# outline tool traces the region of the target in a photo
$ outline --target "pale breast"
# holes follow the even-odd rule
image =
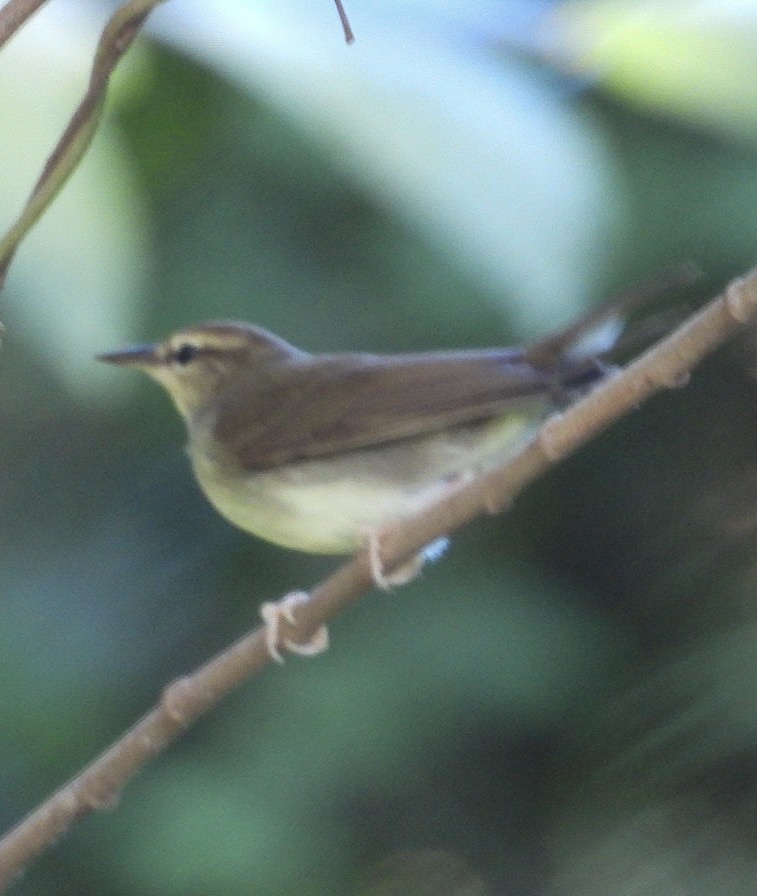
[[[336,456],[298,462],[252,473],[230,468],[212,460],[196,446],[188,448],[196,476],[208,499],[225,518],[244,530],[281,546],[313,553],[349,553],[364,545],[367,535],[383,528],[400,518],[416,512],[443,494],[458,477],[470,475],[508,452],[527,432],[531,419],[521,414],[509,414],[506,418],[426,436]]]

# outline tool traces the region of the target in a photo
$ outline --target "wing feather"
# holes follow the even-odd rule
[[[292,461],[374,446],[489,418],[508,409],[547,401],[577,370],[543,370],[526,361],[518,350],[497,349],[480,351],[387,356],[366,355],[316,356],[307,355],[241,381],[215,420],[215,434],[242,469],[259,469]]]

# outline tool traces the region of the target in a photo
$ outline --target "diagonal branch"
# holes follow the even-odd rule
[[[450,533],[482,514],[505,509],[526,486],[604,429],[662,389],[683,386],[695,365],[748,324],[757,321],[757,268],[692,317],[673,333],[566,411],[551,416],[527,444],[496,469],[450,493],[447,497],[415,516],[402,521],[382,536],[382,555],[388,570],[404,562],[433,540]],[[265,630],[260,628],[248,634],[194,672],[168,685],[158,704],[97,759],[32,812],[0,840],[0,889],[8,886],[30,862],[60,838],[72,824],[94,810],[113,806],[127,782],[198,718],[219,703],[221,699],[272,660],[265,646]],[[298,623],[282,634],[289,640],[306,641],[320,626],[334,618],[371,589],[372,581],[367,554],[359,553],[311,591],[310,599],[298,607]]]
[[[342,0],[335,0],[337,10],[343,29],[345,40],[347,44],[351,44],[354,42],[355,38],[349,19],[343,5]]]
[[[112,72],[133,41],[152,9],[165,0],[131,0],[116,11],[107,23],[100,38],[93,63],[88,89],[47,161],[19,217],[0,240],[0,288],[2,288],[9,267],[21,241],[51,203],[79,163],[94,136],[103,110],[108,83]]]
[[[0,240],[0,290],[4,284],[10,264],[20,243],[54,199],[82,159],[98,127],[104,106],[109,79],[118,62],[129,48],[151,11],[165,0],[131,0],[117,10],[107,23],[99,40],[87,90],[46,163],[20,215]],[[0,48],[42,4],[46,0],[11,0],[0,11]],[[335,0],[347,43],[354,42],[354,35],[341,0]]]
[[[13,35],[47,0],[10,0],[0,10],[0,50]]]

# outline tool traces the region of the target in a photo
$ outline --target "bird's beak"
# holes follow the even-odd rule
[[[158,351],[158,344],[143,344],[129,347],[124,349],[97,355],[97,359],[106,363],[125,367],[148,368],[153,367],[160,363],[160,359]]]

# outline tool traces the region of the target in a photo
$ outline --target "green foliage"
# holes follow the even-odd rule
[[[603,87],[630,104],[666,116],[735,141],[744,141],[753,146],[757,137],[757,87],[754,80],[754,41],[757,34],[757,11],[751,5],[734,0],[693,3],[677,0],[665,3],[630,0],[581,0],[558,5],[552,22],[554,42],[551,48],[573,70],[598,79]]]

